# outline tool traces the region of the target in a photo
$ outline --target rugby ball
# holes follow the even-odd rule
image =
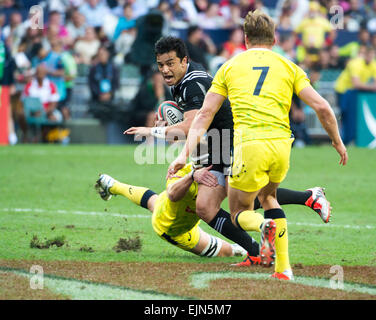
[[[178,105],[175,101],[164,101],[159,105],[158,110],[158,119],[161,120],[167,121],[168,125],[172,125],[182,121],[183,119],[183,111]]]

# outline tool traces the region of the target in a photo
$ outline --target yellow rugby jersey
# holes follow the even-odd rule
[[[210,91],[228,97],[230,101],[234,120],[234,145],[251,140],[258,139],[289,138],[291,134],[289,119],[289,113],[293,93],[298,94],[303,89],[311,85],[306,73],[301,68],[279,54],[267,49],[253,48],[239,54],[222,65],[214,77]]]
[[[198,185],[197,182],[193,182],[183,198],[179,201],[173,202],[168,199],[167,191],[162,192],[159,196],[154,210],[152,220],[153,228],[160,234],[165,233],[170,236],[176,236],[191,230],[200,220],[196,213],[196,201],[198,189]],[[182,177],[188,174],[192,171],[192,165],[188,164],[176,173],[177,178],[172,178],[168,180],[166,186],[177,181],[178,177]]]
[[[358,57],[350,60],[345,68],[339,76],[335,84],[335,91],[339,93],[344,93],[348,90],[353,89],[352,77],[357,77],[364,84],[368,83],[372,79],[376,78],[376,61],[372,61],[371,63],[367,65],[364,58]]]

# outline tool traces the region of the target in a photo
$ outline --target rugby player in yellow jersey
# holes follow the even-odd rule
[[[258,196],[264,210],[265,219],[271,219],[276,226],[275,234],[270,234],[267,243],[272,243],[275,235],[275,273],[271,276],[279,279],[292,280],[293,276],[288,254],[287,221],[284,213],[276,199],[276,189],[284,179],[288,171],[292,139],[288,116],[293,93],[297,94],[304,102],[313,108],[332,141],[332,145],[340,155],[340,164],[345,165],[348,159],[347,152],[339,134],[336,118],[329,104],[312,87],[304,71],[292,62],[271,50],[275,42],[275,24],[268,15],[258,10],[248,13],[245,19],[244,28],[247,51],[239,54],[222,65],[218,71],[206,96],[202,107],[195,116],[189,132],[185,146],[181,153],[168,169],[168,177],[184,166],[188,158],[206,131],[220,106],[227,97],[230,101],[234,119],[234,156],[228,194],[230,211],[233,223],[242,229],[248,231],[260,231],[260,225],[264,218],[253,210],[254,199]],[[274,254],[272,246],[260,247],[261,262],[270,260]]]
[[[167,181],[167,189],[158,195],[148,188],[129,185],[118,181],[106,174],[102,174],[96,184],[96,188],[103,200],[109,200],[112,195],[122,195],[138,205],[150,210],[152,213],[152,225],[154,230],[160,238],[180,248],[198,255],[207,257],[224,256],[228,257],[236,255],[245,255],[247,251],[237,244],[231,244],[221,239],[207,233],[199,227],[200,219],[196,212],[196,199],[198,191],[198,183],[203,183],[214,186],[218,184],[215,176],[209,172],[212,166],[206,167],[192,171],[192,164],[188,164],[175,175]],[[251,257],[253,260],[253,264],[259,264],[259,257]]]

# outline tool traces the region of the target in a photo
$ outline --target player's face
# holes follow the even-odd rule
[[[164,54],[157,55],[157,62],[158,68],[164,79],[164,80],[168,86],[172,86],[178,84],[185,74],[187,69],[187,57],[185,57],[181,60],[180,58],[176,56],[176,51],[172,51]]]

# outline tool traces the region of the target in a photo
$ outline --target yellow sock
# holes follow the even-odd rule
[[[122,195],[130,200],[134,203],[138,205],[141,205],[141,201],[143,196],[149,189],[144,187],[139,187],[126,184],[117,181],[116,180],[114,184],[109,190],[110,192],[115,195]]]
[[[260,226],[264,220],[263,216],[257,212],[252,210],[247,210],[241,212],[237,215],[236,220],[238,224],[243,230],[248,231],[255,231],[260,232]]]
[[[285,218],[274,219],[276,226],[276,231],[275,244],[276,248],[275,271],[281,273],[286,270],[291,268],[289,261],[288,246],[288,240],[287,219]]]

